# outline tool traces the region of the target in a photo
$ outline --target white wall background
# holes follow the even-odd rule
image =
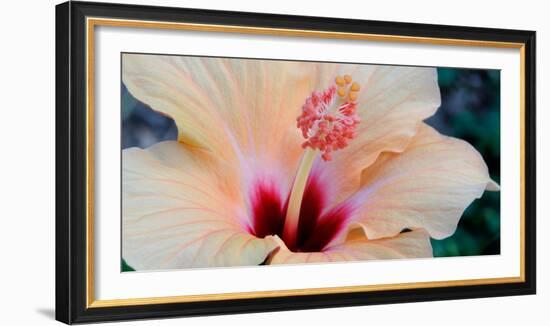
[[[55,196],[54,175],[54,87],[54,5],[60,1],[29,0],[2,2],[0,13],[0,248],[0,325],[43,325],[54,324],[54,201]],[[534,296],[482,299],[286,312],[132,322],[124,325],[213,325],[239,323],[243,325],[292,325],[300,323],[323,325],[349,323],[370,325],[407,323],[429,325],[489,325],[548,324],[550,318],[545,310],[550,302],[549,260],[550,240],[542,235],[550,230],[544,218],[550,211],[546,198],[550,195],[550,191],[541,186],[550,179],[550,172],[542,167],[550,165],[549,151],[544,152],[545,139],[550,137],[550,113],[546,110],[550,105],[550,98],[546,90],[550,85],[550,23],[544,1],[517,1],[506,3],[502,1],[457,0],[453,1],[365,1],[358,0],[336,1],[300,1],[192,0],[186,1],[134,0],[140,3],[202,8],[397,21],[537,30],[538,82],[538,201],[538,294]]]

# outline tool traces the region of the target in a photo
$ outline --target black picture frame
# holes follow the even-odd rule
[[[535,31],[528,31],[359,20],[220,11],[71,1],[56,5],[56,319],[67,324],[134,319],[257,312],[379,304],[532,294],[536,293],[536,241],[535,210],[536,205],[535,130],[536,126],[535,109],[536,102],[535,89]],[[511,42],[523,44],[524,58],[524,147],[525,153],[524,176],[525,188],[524,217],[524,281],[506,283],[358,292],[227,300],[96,307],[90,307],[87,289],[87,230],[86,219],[88,200],[86,194],[87,157],[86,144],[86,17],[107,17],[119,19],[225,25],[367,34],[496,42]]]

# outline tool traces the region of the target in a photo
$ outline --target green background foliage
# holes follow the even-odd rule
[[[465,140],[477,149],[486,161],[493,180],[500,184],[500,70],[491,70],[452,68],[437,68],[442,100],[442,104],[437,113],[426,122],[443,134]],[[500,254],[500,192],[485,192],[481,198],[473,202],[465,211],[454,234],[450,237],[442,240],[432,240],[434,256],[442,257]],[[160,141],[177,139],[177,131],[174,121],[153,111],[147,106],[133,98],[122,84],[122,149],[135,146],[146,148]],[[135,270],[121,258],[121,270],[125,272]]]
[[[130,265],[128,265],[124,259],[121,259],[121,268],[122,272],[135,271],[134,267],[133,269]]]

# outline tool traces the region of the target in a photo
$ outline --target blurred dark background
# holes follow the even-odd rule
[[[438,68],[438,78],[442,99],[442,104],[437,113],[426,122],[443,134],[463,139],[471,144],[480,152],[488,165],[492,179],[500,184],[500,71],[496,70],[464,69],[460,68]],[[500,254],[500,192],[485,192],[482,198],[473,202],[465,212],[454,235],[444,240],[432,240],[434,255],[440,257]],[[122,148],[138,146],[144,148],[163,140],[177,140],[177,130],[173,120],[157,113],[131,96],[124,85],[122,85]],[[122,271],[131,271],[131,267],[122,261]]]
[[[147,106],[135,99],[128,91],[124,84],[122,84],[122,99],[121,103],[122,111],[122,148],[137,147],[146,148],[158,142],[166,140],[177,140],[177,128],[173,120],[158,113],[152,110]]]

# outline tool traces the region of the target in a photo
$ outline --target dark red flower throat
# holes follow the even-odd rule
[[[338,205],[330,210],[326,210],[327,201],[326,185],[321,180],[318,174],[311,174],[308,179],[301,204],[295,244],[285,238],[283,231],[290,193],[284,200],[279,192],[275,182],[265,181],[256,183],[251,197],[252,209],[252,224],[249,228],[250,233],[260,238],[270,235],[278,235],[292,252],[321,252],[344,227],[347,219],[351,214],[351,208],[346,205]]]

